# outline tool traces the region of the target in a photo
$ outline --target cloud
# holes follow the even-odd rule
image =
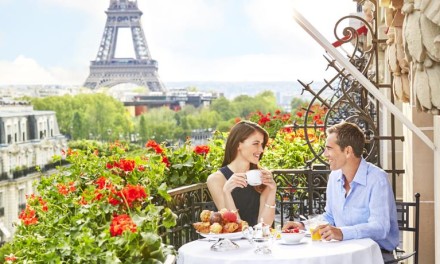
[[[160,54],[160,64],[159,73],[165,81],[189,81],[193,80],[208,81],[293,81],[299,79],[308,81],[321,80],[325,74],[326,62],[323,56],[325,52],[293,19],[293,7],[298,10],[332,42],[334,39],[333,34],[334,24],[338,19],[354,10],[355,5],[351,3],[338,5],[338,11],[327,12],[335,9],[335,3],[331,1],[319,1],[315,0],[305,1],[277,0],[276,2],[267,0],[253,0],[246,2],[245,9],[246,20],[251,24],[251,29],[260,36],[266,50],[262,52],[254,53],[249,52],[241,56],[226,56],[220,59],[196,58],[162,47],[155,47],[154,53]],[[249,43],[245,45],[257,45],[260,43]]]
[[[60,68],[55,68],[47,69],[41,66],[34,60],[20,55],[13,62],[4,61],[0,61],[0,72],[2,72],[2,76],[0,79],[0,85],[15,85],[38,84],[59,84],[61,85],[74,84],[78,77],[76,73],[72,71]]]
[[[103,11],[107,9],[109,5],[109,1],[105,0],[76,0],[72,1],[60,0],[39,0],[44,4],[55,5],[67,8],[72,8],[76,9],[81,10],[94,15],[99,14],[105,15]]]
[[[274,46],[290,45],[293,43],[306,44],[312,38],[293,20],[293,10],[296,9],[317,29],[331,42],[335,39],[333,33],[335,24],[337,20],[355,10],[355,3],[348,1],[294,0],[278,0],[275,5],[273,1],[265,0],[254,0],[246,6],[246,13],[251,24],[257,33]]]

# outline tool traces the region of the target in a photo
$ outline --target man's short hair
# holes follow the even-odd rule
[[[365,136],[363,132],[356,124],[344,121],[340,123],[329,127],[326,131],[327,135],[334,133],[338,134],[337,135],[337,139],[336,144],[340,146],[341,150],[344,150],[347,146],[351,146],[356,157],[361,157],[363,153],[364,149],[365,141]]]

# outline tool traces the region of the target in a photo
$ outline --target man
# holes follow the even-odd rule
[[[327,136],[324,154],[332,171],[329,177],[327,188],[327,198],[324,217],[329,224],[320,226],[319,231],[323,240],[344,240],[366,238],[371,238],[379,244],[384,260],[394,259],[393,251],[399,244],[399,232],[397,222],[397,215],[394,197],[386,172],[363,159],[362,155],[365,142],[364,134],[357,125],[347,122],[343,122],[327,129]],[[289,222],[282,228],[297,227],[304,228],[303,223]]]

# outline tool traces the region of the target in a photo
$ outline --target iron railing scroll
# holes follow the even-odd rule
[[[330,55],[326,53],[324,57],[327,62],[327,70],[336,72],[330,79],[324,79],[324,84],[320,87],[312,86],[313,82],[307,83],[297,80],[303,87],[302,96],[311,97],[310,102],[305,109],[302,122],[295,121],[292,126],[294,130],[304,129],[305,131],[312,130],[318,134],[318,130],[324,131],[329,127],[344,120],[355,123],[364,131],[366,138],[366,143],[363,157],[368,161],[382,168],[391,175],[391,180],[394,193],[396,196],[396,186],[397,176],[404,173],[404,169],[398,169],[396,159],[396,145],[398,141],[404,141],[404,136],[396,136],[394,115],[390,114],[388,118],[379,107],[379,101],[372,96],[355,78],[337,63]],[[387,40],[378,38],[377,13],[375,11],[373,21],[369,22],[357,15],[344,16],[335,23],[334,33],[337,41],[342,43],[341,50],[352,64],[379,89],[384,90],[384,96],[389,92],[392,103],[394,100],[391,83],[383,83],[386,78],[379,76],[380,70],[379,56]],[[308,137],[308,133],[304,133],[306,141],[314,156],[311,160],[305,162],[308,168],[318,163],[329,166],[322,156],[324,149],[316,152],[312,146],[312,142]],[[323,122],[309,121],[314,114],[312,107],[317,104],[321,106],[327,111]],[[389,150],[389,168],[383,168],[381,162],[381,144],[390,141]],[[350,26],[341,29],[342,25],[349,20],[349,25],[360,25],[366,27],[369,34],[368,38],[354,27]],[[357,5],[361,5],[366,1],[359,1]],[[385,130],[390,135],[383,135]],[[337,34],[342,31],[342,36]],[[374,10],[378,9],[377,5]]]
[[[168,230],[160,230],[163,242],[167,244],[172,245],[177,249],[184,244],[197,239],[201,237],[192,226],[193,223],[200,221],[200,213],[205,209],[216,211],[216,209],[206,185],[205,183],[192,184],[194,185],[185,186],[168,191],[172,198],[170,202],[160,201],[156,201],[157,204],[164,204],[174,212],[177,216],[177,222],[176,226]]]
[[[276,196],[277,214],[280,216],[279,221],[282,227],[285,221],[289,221],[298,220],[301,215],[308,217],[313,215],[322,214],[324,211],[326,200],[326,188],[328,180],[329,171],[325,167],[318,169],[295,169],[273,170],[272,172],[278,187]]]

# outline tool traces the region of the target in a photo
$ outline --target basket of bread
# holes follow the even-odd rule
[[[224,234],[235,233],[240,232],[248,226],[248,222],[239,219],[238,215],[236,211],[231,211],[225,208],[216,212],[208,210],[203,210],[200,214],[200,222],[193,223],[193,227],[201,234]]]

